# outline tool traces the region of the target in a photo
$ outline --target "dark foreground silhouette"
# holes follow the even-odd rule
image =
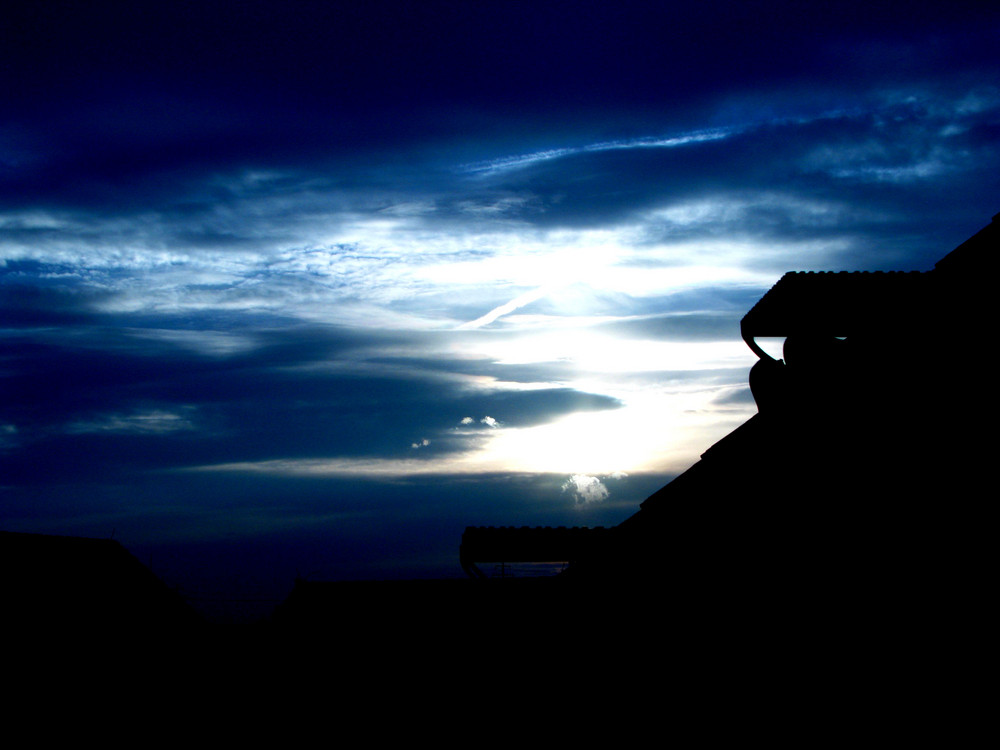
[[[91,628],[103,631],[129,632],[197,627],[203,621],[177,592],[168,587],[116,540],[6,532],[0,530],[0,577],[6,624],[37,629],[55,626],[68,631]]]

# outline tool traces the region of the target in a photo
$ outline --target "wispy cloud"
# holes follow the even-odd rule
[[[441,169],[390,190],[371,176],[359,175],[351,187],[319,180],[319,169],[278,170],[265,180],[243,166],[233,169],[225,201],[193,201],[187,193],[220,191],[218,172],[169,186],[177,193],[162,207],[128,213],[121,208],[41,206],[9,209],[1,216],[0,263],[38,263],[35,277],[20,272],[20,280],[90,290],[97,309],[121,313],[276,312],[328,323],[469,331],[487,327],[534,303],[550,303],[552,296],[580,283],[634,297],[665,292],[700,266],[704,276],[691,285],[766,268],[769,275],[789,267],[852,267],[858,258],[873,258],[882,236],[891,236],[905,220],[907,202],[944,179],[950,187],[937,199],[941,211],[973,212],[961,195],[962,184],[978,180],[998,162],[986,132],[1000,105],[995,87],[975,86],[953,93],[915,88],[880,94],[863,107],[831,108],[816,114],[744,118],[750,123],[683,131],[676,135],[626,138],[540,152],[549,163],[570,155],[615,157],[614,168],[581,162],[523,187],[508,181],[478,184],[476,198],[468,198],[468,183]],[[863,185],[886,185],[859,205],[853,190]],[[525,156],[515,162],[525,171],[537,162]],[[869,237],[873,251],[861,252]],[[651,158],[632,158],[641,149]],[[685,155],[698,145],[697,157]]]
[[[522,294],[502,305],[495,307],[487,313],[472,321],[458,325],[457,330],[470,330],[486,326],[495,321],[499,318],[542,298],[548,291],[545,286]]]
[[[110,414],[86,421],[73,422],[64,430],[70,434],[98,433],[147,434],[164,434],[196,430],[196,424],[191,418],[193,411],[189,409],[182,413],[160,410],[149,410],[126,414]]]
[[[567,147],[551,149],[464,165],[459,168],[460,172],[473,174],[492,175],[530,167],[545,162],[581,154],[623,150],[654,148],[668,149],[693,144],[725,139],[739,132],[739,128],[731,127],[692,131],[672,136],[651,136],[594,143],[578,147]]]

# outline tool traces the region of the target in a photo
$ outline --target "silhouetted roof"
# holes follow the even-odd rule
[[[905,323],[925,298],[930,286],[929,274],[917,272],[788,272],[751,309],[740,322],[744,337],[783,337],[803,332],[834,336],[844,336]]]
[[[967,281],[988,278],[991,283],[995,282],[995,276],[1000,260],[1000,238],[998,234],[1000,223],[1000,213],[992,217],[992,222],[953,250],[935,264],[935,270],[947,274],[960,273],[964,275]]]
[[[22,623],[82,625],[138,628],[197,623],[201,619],[181,598],[115,540],[9,532],[0,531],[0,592],[7,622]]]
[[[888,335],[896,339],[917,337],[930,333],[965,334],[970,327],[980,326],[991,300],[1000,258],[1000,239],[998,235],[998,214],[992,222],[943,258],[928,272],[788,272],[747,313],[741,321],[741,335],[750,348],[761,358],[768,356],[753,340],[757,337],[785,337],[802,335],[836,337],[866,336],[870,338]]]
[[[750,372],[750,384],[760,412],[704,452],[700,460],[642,503],[640,511],[614,528],[565,571],[568,578],[595,581],[655,580],[666,576],[675,585],[755,597],[766,587],[783,597],[814,589],[882,597],[887,590],[914,592],[943,580],[939,571],[950,570],[946,585],[969,593],[975,588],[984,545],[980,489],[987,466],[982,411],[960,401],[977,387],[983,360],[978,354],[995,326],[995,270],[1000,251],[1000,216],[926,272],[794,272],[785,274],[741,320],[742,336],[761,359]],[[514,529],[496,529],[487,546],[512,549],[546,540]],[[784,360],[773,360],[752,340],[757,336],[786,337]]]

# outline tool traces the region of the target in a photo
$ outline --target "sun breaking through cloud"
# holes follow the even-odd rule
[[[599,503],[605,500],[610,496],[610,492],[598,477],[578,474],[570,477],[562,486],[563,491],[569,491],[574,498],[576,503],[581,504]]]

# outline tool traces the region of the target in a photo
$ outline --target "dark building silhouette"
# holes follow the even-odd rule
[[[697,463],[642,503],[636,514],[610,530],[576,530],[572,552],[554,529],[468,528],[463,535],[462,565],[474,576],[476,562],[564,559],[571,563],[560,577],[570,581],[649,589],[653,584],[694,597],[751,602],[756,606],[839,600],[886,610],[901,603],[913,609],[935,601],[934,607],[978,607],[991,565],[992,528],[987,477],[992,429],[991,392],[982,386],[995,314],[993,302],[1000,234],[1000,217],[945,257],[928,273],[786,273],[741,320],[742,337],[761,360],[751,369],[750,384],[759,413],[710,448]],[[755,342],[758,337],[785,337],[783,359],[774,360]]]
[[[115,540],[9,532],[0,532],[0,601],[4,626],[20,629],[57,628],[67,632],[84,630],[126,633],[137,636],[154,632],[197,629],[204,622],[178,593],[167,586]]]
[[[470,577],[482,580],[489,577],[475,563],[560,562],[583,559],[593,554],[608,541],[609,532],[606,528],[562,527],[515,528],[499,527],[469,527],[464,532],[460,549],[460,562],[463,569]]]

